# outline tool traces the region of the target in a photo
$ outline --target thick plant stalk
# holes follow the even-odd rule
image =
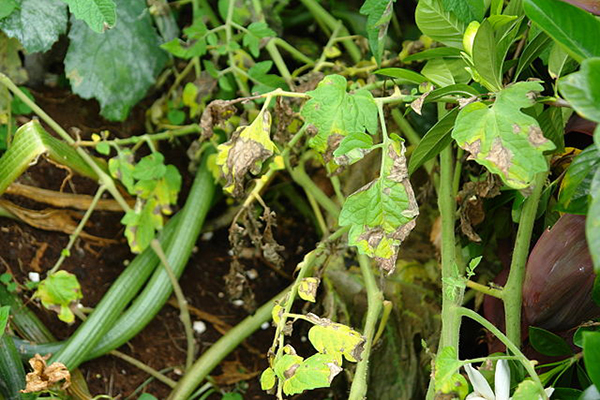
[[[522,290],[533,227],[541,194],[547,174],[547,172],[537,174],[534,183],[533,191],[524,203],[520,218],[510,270],[507,282],[502,292],[505,312],[506,335],[510,341],[518,347],[521,345],[521,319],[522,297]]]
[[[358,259],[365,284],[367,295],[368,309],[365,323],[364,334],[366,341],[361,361],[358,361],[348,400],[362,400],[366,397],[368,386],[368,369],[369,359],[377,326],[377,322],[383,306],[383,295],[377,284],[371,265],[370,261],[366,255],[359,255]]]

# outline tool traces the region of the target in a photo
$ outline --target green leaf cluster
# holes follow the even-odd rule
[[[161,230],[163,226],[163,215],[170,215],[172,211],[171,206],[176,204],[179,191],[181,187],[181,176],[177,168],[172,165],[164,165],[164,155],[156,152],[142,158],[138,163],[134,164],[133,155],[130,150],[125,149],[119,151],[117,156],[109,160],[109,170],[112,176],[121,181],[129,193],[137,197],[135,207],[127,212],[121,221],[126,226],[125,235],[132,251],[138,253],[144,250],[155,236],[157,230]]]

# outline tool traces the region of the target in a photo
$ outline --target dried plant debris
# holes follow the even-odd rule
[[[228,119],[236,113],[236,109],[233,105],[233,102],[224,100],[214,100],[206,106],[201,116],[200,125],[202,129],[202,138],[208,139],[213,135],[215,126],[217,126]]]
[[[458,194],[459,212],[461,231],[465,235],[473,242],[481,242],[481,237],[475,232],[474,227],[483,222],[485,218],[484,203],[484,199],[492,198],[499,195],[502,184],[501,180],[495,175],[489,174],[487,179],[479,182],[468,182],[464,184],[462,189]]]
[[[71,376],[69,371],[64,364],[57,362],[52,363],[48,366],[46,362],[50,357],[50,354],[43,356],[37,354],[29,360],[29,363],[33,370],[33,371],[27,374],[26,379],[26,388],[20,392],[25,393],[34,393],[52,389],[57,384],[62,381],[63,382],[59,389],[64,390],[70,386],[71,382]]]

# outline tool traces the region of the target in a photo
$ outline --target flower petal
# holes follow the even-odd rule
[[[496,400],[509,400],[510,390],[510,371],[507,360],[498,360],[496,364],[495,379],[495,388]]]
[[[466,364],[465,369],[470,381],[474,389],[474,394],[479,395],[486,400],[496,400],[496,398],[488,383],[481,373],[477,370],[473,368],[470,364]]]

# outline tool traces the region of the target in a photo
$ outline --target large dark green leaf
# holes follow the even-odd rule
[[[561,1],[551,0],[524,0],[524,10],[526,14],[530,19],[541,27],[545,32],[557,42],[576,60],[580,62],[587,58],[591,57],[600,56],[600,21],[585,11]]]
[[[583,351],[586,370],[592,382],[596,387],[600,387],[600,332],[583,332]]]
[[[529,340],[534,349],[542,354],[550,356],[560,356],[573,354],[571,348],[566,341],[559,336],[542,328],[533,327],[529,327]]]
[[[584,215],[587,213],[591,187],[592,182],[600,164],[600,152],[593,144],[578,155],[569,166],[561,184],[561,188],[556,209],[561,212]]]
[[[60,35],[66,32],[67,22],[67,6],[59,0],[17,0],[18,8],[12,12],[9,16],[4,19],[0,20],[0,29],[4,31],[8,36],[17,38],[21,43],[27,52],[31,53],[38,52],[43,52],[49,50],[58,39]]]
[[[600,122],[600,57],[587,59],[582,63],[580,71],[571,74],[560,79],[558,86],[561,93],[569,102],[577,112],[585,118],[593,121]]]
[[[144,97],[148,88],[154,84],[155,80],[167,61],[167,54],[159,47],[159,39],[152,25],[152,21],[144,0],[123,0],[118,2],[117,12],[118,24],[112,29],[102,34],[92,32],[83,21],[74,21],[69,36],[71,42],[65,60],[65,72],[71,83],[73,92],[86,99],[95,98],[99,101],[102,109],[101,114],[111,120],[122,120],[126,118],[132,106]]]
[[[373,54],[378,64],[380,64],[384,49],[387,32],[389,23],[393,14],[393,3],[397,0],[366,0],[360,10],[360,13],[367,16],[367,20],[366,29],[370,47]]]
[[[597,169],[591,185],[591,189],[590,193],[592,198],[588,212],[588,215],[586,219],[586,236],[590,252],[594,265],[595,274],[600,274],[600,169]],[[600,359],[598,362],[598,367],[600,370]]]
[[[445,147],[451,143],[452,138],[450,133],[454,125],[454,123],[458,114],[458,109],[456,108],[447,114],[430,129],[421,140],[412,154],[409,160],[408,167],[409,174],[411,174],[426,162],[439,154]]]
[[[415,16],[416,22],[421,32],[435,40],[452,47],[462,49],[462,39],[465,28],[465,24],[461,21],[452,13],[445,10],[440,0],[420,0],[416,9]]]

